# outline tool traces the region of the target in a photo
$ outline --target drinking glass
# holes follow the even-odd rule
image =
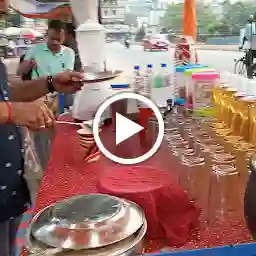
[[[180,178],[180,183],[181,185],[189,195],[190,199],[198,204],[200,204],[200,197],[202,186],[204,181],[203,176],[205,169],[204,171],[204,166],[205,162],[203,157],[196,155],[188,155],[190,154],[185,155],[183,154],[180,159],[181,161],[182,166],[183,166]]]
[[[128,115],[127,114],[127,105],[128,101],[127,99],[123,99],[112,103],[111,105],[112,121],[114,129],[115,129],[116,125],[116,113],[118,113],[124,116]]]
[[[174,139],[176,140],[172,140],[168,142],[168,146],[170,147],[171,151],[174,154],[172,155],[179,156],[181,154],[184,149],[188,149],[189,148],[189,144],[188,141],[187,141],[183,139]]]
[[[222,165],[222,166],[226,165],[235,164],[235,156],[229,153],[223,152],[219,153],[213,153],[212,156],[212,161],[213,165]]]
[[[234,165],[230,164],[217,164],[212,166],[212,172],[210,180],[209,194],[208,199],[208,221],[209,225],[215,225],[217,226],[228,220],[233,219],[239,214],[240,218],[242,211],[241,198],[239,194],[239,174]]]

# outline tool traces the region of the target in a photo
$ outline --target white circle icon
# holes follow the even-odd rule
[[[140,163],[145,161],[155,154],[159,148],[162,142],[164,135],[164,122],[161,114],[158,108],[154,102],[143,96],[138,94],[127,92],[123,92],[125,93],[117,94],[106,100],[99,108],[96,113],[93,123],[93,132],[95,141],[102,154],[109,159],[117,163],[128,165]],[[131,99],[136,100],[142,102],[146,105],[152,110],[154,114],[157,119],[159,127],[158,131],[158,135],[154,144],[149,151],[142,155],[138,157],[129,159],[127,158],[122,158],[114,155],[107,149],[105,147],[101,141],[99,134],[99,128],[101,120],[102,115],[109,106],[113,103],[123,99]],[[144,128],[139,125],[131,120],[117,113],[116,114],[116,145],[127,139],[132,136],[144,129]]]

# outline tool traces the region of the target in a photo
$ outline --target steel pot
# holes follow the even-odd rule
[[[42,210],[40,214],[33,218],[33,222],[31,230],[33,236],[46,245],[57,248],[81,250],[79,249],[91,249],[103,247],[123,240],[130,236],[140,229],[144,222],[145,217],[142,209],[132,202],[104,194],[92,194],[88,195],[81,195],[70,198],[49,206]]]
[[[146,220],[141,228],[134,234],[127,238],[117,243],[107,246],[100,248],[84,250],[66,250],[55,248],[48,247],[44,245],[40,242],[35,239],[31,233],[31,224],[27,231],[25,242],[26,248],[31,256],[48,256],[52,255],[59,256],[139,256],[143,255],[143,239],[146,233],[147,227]]]
[[[145,234],[147,226],[144,214],[142,209],[134,203],[123,199],[103,194],[78,195],[49,206],[43,209],[34,216],[27,231],[26,240],[27,247],[30,252],[42,255],[70,255],[127,256],[141,255],[142,249],[142,240]]]

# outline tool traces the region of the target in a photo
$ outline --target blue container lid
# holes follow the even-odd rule
[[[135,70],[139,70],[141,68],[137,65],[135,65],[134,68]]]
[[[113,88],[117,88],[115,89],[120,88],[129,88],[130,85],[128,84],[112,84],[111,87]]]
[[[163,63],[161,65],[162,68],[166,68],[167,66],[167,64]]]
[[[174,105],[178,105],[182,106],[185,105],[185,100],[181,98],[176,98],[174,102]]]
[[[147,67],[148,68],[152,68],[153,67],[152,64],[148,64]]]
[[[194,68],[199,68],[208,67],[204,65],[194,64],[190,64],[192,65],[184,65],[178,66],[175,68],[175,72],[180,73],[184,73],[186,70]]]

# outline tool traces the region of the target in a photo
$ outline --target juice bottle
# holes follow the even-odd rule
[[[232,102],[234,98],[234,96],[237,91],[235,88],[231,88],[229,87],[224,89],[221,100],[222,117],[221,116],[222,121],[224,121],[226,125],[230,125],[230,122],[232,118],[232,114],[231,109]]]
[[[251,140],[250,139],[250,120],[249,116],[250,110],[256,103],[256,97],[244,97],[239,100],[241,102],[239,114],[240,123],[239,134],[241,136],[247,141]]]
[[[221,105],[221,101],[224,94],[225,90],[227,87],[227,85],[223,85],[219,84],[218,85],[214,87],[213,92],[213,105],[216,111],[216,117],[219,119],[221,119],[221,111],[222,113]]]
[[[249,110],[250,111],[249,113],[250,117],[248,118],[250,118],[249,131],[249,139],[250,143],[254,145],[255,147],[256,145],[256,105],[252,105]]]

